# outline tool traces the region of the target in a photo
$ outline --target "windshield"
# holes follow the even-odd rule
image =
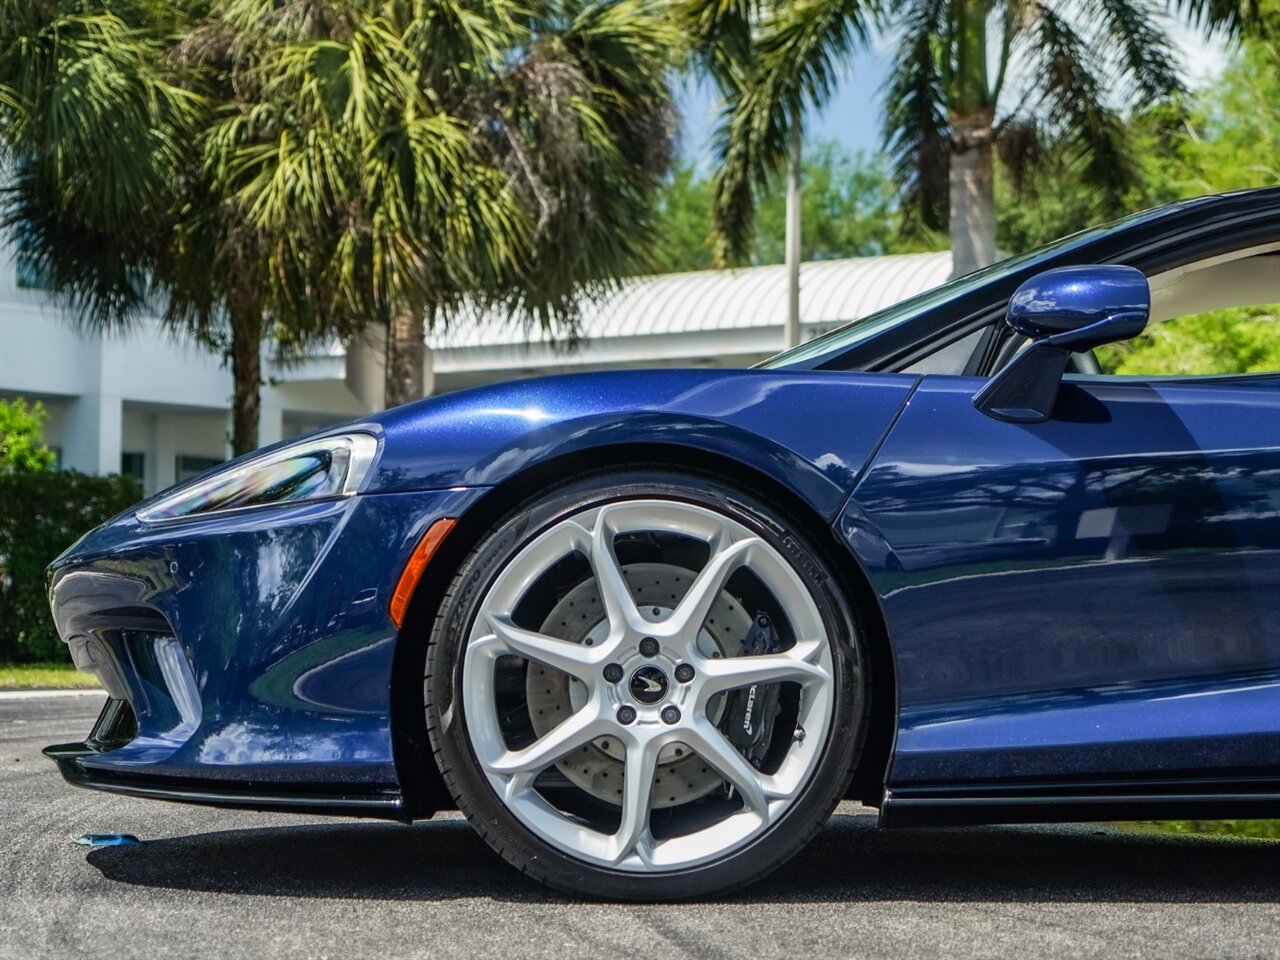
[[[761,362],[759,368],[785,367],[827,354],[841,352],[866,341],[918,315],[974,290],[993,278],[1071,247],[1085,243],[1126,223],[1149,216],[1152,211],[1142,211],[1104,225],[1084,230],[954,279],[882,310],[851,322],[799,346]]]

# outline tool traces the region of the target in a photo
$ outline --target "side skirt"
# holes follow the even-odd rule
[[[973,788],[969,790],[916,788],[886,790],[878,821],[882,827],[958,826],[1009,823],[1039,823],[1170,819],[1280,818],[1280,780],[1221,782],[1197,781],[1159,784],[1102,784],[1083,786],[1003,787]]]

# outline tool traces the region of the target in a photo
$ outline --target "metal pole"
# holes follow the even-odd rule
[[[785,253],[788,275],[788,310],[785,326],[785,349],[799,345],[801,338],[800,311],[801,212],[801,126],[797,120],[792,129],[787,179],[785,240]]]

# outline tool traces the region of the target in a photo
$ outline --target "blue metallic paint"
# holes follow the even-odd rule
[[[791,489],[824,518],[833,518],[857,475],[917,381],[914,376],[841,374],[751,370],[670,370],[591,374],[520,381],[455,393],[393,410],[374,419],[385,432],[386,450],[367,489],[371,491],[495,485],[536,464],[558,457],[606,446],[657,444],[706,452],[739,462]]]
[[[86,769],[169,777],[209,777],[224,781],[299,782],[314,780],[354,784],[395,785],[389,726],[388,686],[396,631],[387,607],[402,565],[428,524],[441,517],[458,515],[484,491],[479,489],[367,496],[295,506],[266,507],[151,526],[125,516],[87,536],[53,566],[51,596],[60,633],[65,638],[92,634],[108,649],[134,693],[139,735],[126,746],[82,761]],[[193,727],[183,723],[149,661],[153,632],[114,629],[141,611],[159,613],[182,645],[198,695],[199,723]]]
[[[1089,265],[1057,268],[1036,275],[1019,286],[1010,299],[1006,321],[1015,332],[1032,339],[1051,338],[1122,315],[1141,315],[1143,321],[1135,328],[1128,328],[1106,341],[1129,338],[1142,331],[1151,303],[1150,291],[1145,275],[1135,268],[1117,265]],[[1088,349],[1100,344],[1095,344],[1073,348]]]
[[[925,378],[848,504],[838,524],[867,569],[885,610],[897,659],[901,721],[890,783],[898,785],[1132,777],[1277,776],[1280,730],[1280,594],[1274,587],[1280,568],[1280,377],[1172,383],[1068,379],[1052,420],[1037,424],[1007,424],[983,416],[968,403],[977,379]]]

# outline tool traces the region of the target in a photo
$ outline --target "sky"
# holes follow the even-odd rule
[[[878,152],[881,146],[880,131],[882,98],[881,91],[888,76],[894,41],[892,37],[880,37],[859,55],[847,70],[834,96],[824,109],[806,116],[806,139],[836,141],[850,151]],[[682,119],[681,152],[704,170],[713,162],[709,141],[717,118],[718,98],[709,84],[686,81],[677,99]],[[1193,86],[1218,73],[1228,58],[1228,43],[1218,36],[1208,37],[1169,17],[1166,24],[1182,59],[1184,81]]]

